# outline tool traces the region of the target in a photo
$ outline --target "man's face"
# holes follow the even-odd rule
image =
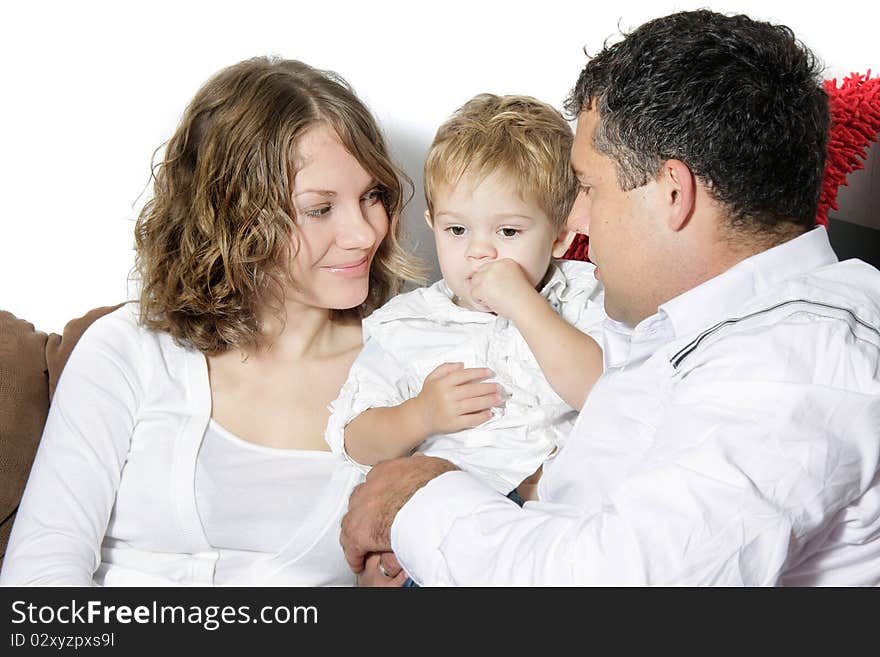
[[[540,206],[533,199],[524,198],[511,180],[503,174],[494,173],[480,180],[467,173],[454,186],[444,185],[435,192],[434,217],[426,216],[435,238],[438,260],[443,277],[455,295],[458,305],[473,310],[488,312],[489,308],[471,298],[470,281],[473,274],[488,262],[508,258],[518,263],[533,286],[538,288],[548,269],[552,251],[560,232]]]
[[[598,117],[595,109],[580,113],[571,158],[580,186],[577,198],[567,221],[569,230],[589,235],[589,258],[597,266],[595,276],[605,286],[605,310],[610,317],[632,326],[658,311],[657,267],[662,265],[659,226],[653,215],[662,201],[657,184],[652,181],[641,187],[624,193],[619,187],[616,168],[612,160],[597,151],[592,143]]]

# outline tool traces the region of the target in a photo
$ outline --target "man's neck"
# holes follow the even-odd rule
[[[774,230],[761,233],[726,227],[694,236],[683,243],[683,247],[673,276],[668,278],[662,292],[651,306],[644,311],[633,326],[656,313],[661,305],[722,274],[743,261],[802,235],[804,231],[802,227],[786,222]]]

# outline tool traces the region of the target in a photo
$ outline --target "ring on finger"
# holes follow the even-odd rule
[[[389,573],[386,569],[382,560],[380,556],[378,563],[378,569],[380,573],[384,576],[388,578],[393,578],[394,576]]]

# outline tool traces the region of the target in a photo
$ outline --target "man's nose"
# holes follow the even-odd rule
[[[581,189],[578,193],[571,210],[566,220],[566,228],[572,232],[589,235],[589,227],[590,223],[589,214],[589,206],[588,191]]]

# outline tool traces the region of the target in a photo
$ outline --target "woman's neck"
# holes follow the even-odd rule
[[[282,322],[273,314],[267,314],[263,326],[267,346],[245,351],[235,349],[207,358],[212,404],[212,417],[223,426],[244,439],[268,446],[301,449],[328,449],[323,435],[328,419],[327,406],[338,394],[354,359],[361,347],[360,324],[355,321],[339,321],[332,319],[330,310],[288,305],[286,321]]]
[[[332,349],[333,339],[335,332],[335,323],[331,318],[331,311],[327,309],[311,307],[296,303],[288,303],[285,307],[285,315],[283,319],[270,312],[265,313],[262,323],[262,331],[266,339],[266,346],[260,348],[251,356],[278,359],[300,359],[318,357]]]

